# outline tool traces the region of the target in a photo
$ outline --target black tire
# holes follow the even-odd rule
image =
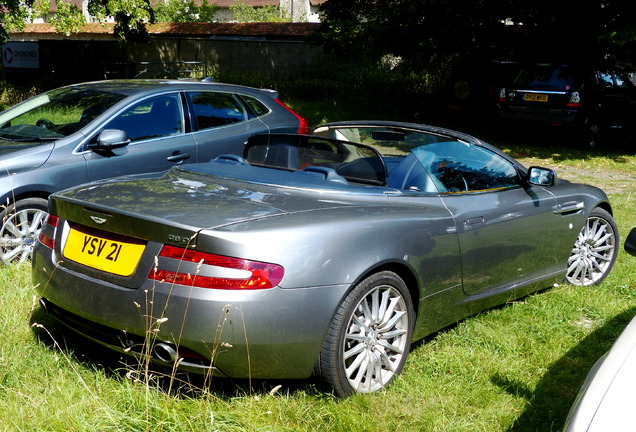
[[[382,389],[398,376],[406,361],[410,348],[415,315],[410,294],[403,280],[393,272],[383,271],[370,276],[354,287],[341,304],[335,314],[322,347],[316,369],[319,376],[333,387],[337,395],[344,397],[357,393],[371,393]]]
[[[600,150],[604,144],[604,139],[605,131],[603,125],[598,121],[592,117],[591,117],[586,120],[582,126],[581,137],[581,147],[585,150]]]
[[[4,208],[0,213],[0,260],[5,264],[20,263],[30,260],[33,248],[47,214],[48,208],[48,203],[46,199],[40,198],[26,198]]]
[[[578,236],[567,263],[566,279],[571,284],[579,286],[588,286],[600,284],[611,271],[616,260],[619,246],[619,238],[617,226],[612,216],[605,210],[597,207],[591,212]]]

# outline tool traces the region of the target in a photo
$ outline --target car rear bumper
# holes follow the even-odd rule
[[[165,366],[198,373],[239,378],[306,378],[311,375],[332,316],[348,289],[347,285],[293,289],[242,290],[238,291],[195,288],[148,280],[138,289],[121,287],[73,271],[52,262],[45,248],[40,245],[33,257],[33,279],[42,298],[44,309],[67,327],[113,350]],[[55,271],[55,278],[49,277]]]
[[[579,123],[578,110],[550,109],[540,110],[532,109],[528,109],[524,107],[512,106],[508,106],[506,107],[500,107],[499,112],[500,117],[507,120],[513,120],[546,123],[568,125],[576,125]]]

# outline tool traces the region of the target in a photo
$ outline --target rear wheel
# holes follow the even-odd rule
[[[610,272],[615,262],[617,256],[618,234],[617,226],[612,216],[606,211],[600,208],[596,208],[589,215],[584,226],[581,230],[572,250],[568,263],[566,278],[568,282],[574,285],[584,286],[595,285],[601,282]]]
[[[603,143],[604,133],[603,127],[600,122],[591,117],[584,122],[582,133],[581,142],[583,149],[593,150],[597,150],[601,147]]]
[[[406,361],[410,349],[414,316],[412,302],[406,285],[395,273],[385,271],[373,275],[362,281],[349,293],[336,312],[322,348],[317,366],[317,373],[333,387],[339,396],[348,396],[357,392],[368,393],[378,391],[390,383],[401,371]]]
[[[10,205],[0,213],[0,259],[4,264],[19,263],[27,261],[31,258],[33,247],[41,229],[44,220],[47,214],[47,200],[42,198],[27,198]]]

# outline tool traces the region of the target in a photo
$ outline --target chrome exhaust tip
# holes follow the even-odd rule
[[[164,362],[170,363],[174,363],[176,361],[177,355],[176,351],[169,345],[164,343],[159,343],[154,346],[152,352],[153,352],[153,356],[160,360]]]

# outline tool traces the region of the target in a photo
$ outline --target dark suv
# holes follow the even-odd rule
[[[499,116],[504,119],[539,122],[555,125],[574,126],[580,134],[581,143],[590,148],[598,147],[601,142],[607,143],[609,132],[627,131],[629,136],[633,127],[630,123],[634,121],[636,112],[636,88],[627,75],[619,71],[591,69],[567,65],[535,64],[522,68],[512,83],[508,87],[500,89],[498,108]]]

